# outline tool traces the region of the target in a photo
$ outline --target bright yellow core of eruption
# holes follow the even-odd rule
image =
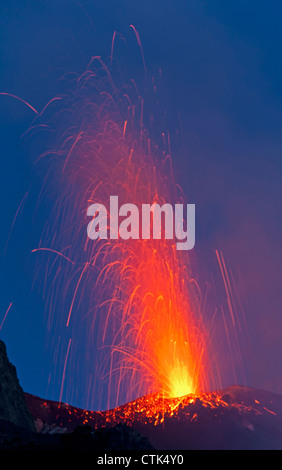
[[[169,398],[178,398],[190,395],[198,395],[200,386],[199,381],[199,373],[201,369],[199,363],[201,356],[199,352],[199,348],[194,348],[194,337],[189,344],[183,337],[189,337],[184,320],[182,325],[177,317],[177,323],[173,331],[167,331],[167,325],[163,325],[161,321],[159,322],[160,328],[156,328],[156,336],[159,337],[162,335],[162,339],[157,342],[154,346],[152,357],[157,357],[156,365],[156,385],[159,389],[160,393]],[[171,324],[174,318],[169,318]]]
[[[190,375],[187,369],[187,365],[180,360],[176,359],[174,367],[171,371],[169,375],[169,394],[170,398],[176,398],[184,396],[190,394],[195,394],[196,392],[194,381]]]

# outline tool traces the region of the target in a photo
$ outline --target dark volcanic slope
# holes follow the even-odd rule
[[[204,394],[198,397],[192,396],[187,396],[180,399],[165,399],[161,396],[155,395],[146,396],[112,410],[103,412],[98,412],[82,410],[69,405],[45,400],[26,394],[26,401],[30,411],[36,419],[37,429],[41,432],[71,432],[79,425],[88,424],[94,428],[110,427],[120,423],[126,424],[139,431],[142,436],[148,437],[154,448],[167,450],[176,449],[180,450],[189,449],[282,449],[282,396],[248,388],[235,386],[216,393]]]
[[[31,431],[35,430],[32,417],[26,405],[24,393],[19,383],[17,375],[16,368],[10,363],[8,358],[5,344],[0,339],[0,420],[5,420],[17,426],[21,426]]]

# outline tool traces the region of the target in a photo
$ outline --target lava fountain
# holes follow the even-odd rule
[[[111,407],[149,393],[159,393],[166,397],[178,397],[208,389],[207,369],[206,336],[195,292],[195,284],[191,272],[191,254],[176,250],[176,239],[122,239],[117,235],[115,239],[90,240],[87,236],[87,208],[93,203],[109,206],[110,196],[118,196],[120,204],[132,203],[139,207],[143,204],[184,203],[184,196],[173,178],[169,133],[156,131],[158,124],[133,80],[126,84],[117,85],[107,66],[97,57],[92,59],[86,71],[72,80],[66,93],[51,100],[33,122],[30,132],[50,130],[49,148],[37,159],[36,166],[44,175],[44,182],[38,203],[47,197],[52,206],[39,245],[33,250],[36,254],[39,272],[45,272],[43,285],[47,308],[47,324],[50,334],[55,366],[49,382],[61,379],[61,397],[73,402],[81,395],[80,387],[87,395],[87,407],[92,406],[98,393],[101,398],[101,406]],[[158,93],[153,79],[149,87],[152,95]]]

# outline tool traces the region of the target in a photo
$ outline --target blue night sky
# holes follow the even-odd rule
[[[239,338],[245,370],[245,385],[282,393],[282,285],[282,221],[281,212],[282,190],[282,55],[282,3],[278,0],[261,1],[249,0],[155,0],[151,1],[75,0],[2,0],[0,8],[0,91],[18,95],[40,111],[51,98],[62,92],[62,75],[68,72],[83,73],[93,55],[105,57],[110,54],[113,31],[117,30],[125,40],[116,41],[115,56],[122,55],[137,82],[144,73],[142,59],[131,24],[135,26],[141,38],[148,74],[153,75],[162,69],[164,106],[167,111],[168,127],[176,129],[181,118],[182,143],[173,156],[176,178],[191,201],[196,204],[196,253],[202,283],[207,285],[218,269],[214,249],[221,250],[234,273],[239,298],[245,314],[247,331]],[[48,390],[48,381],[52,352],[48,348],[44,318],[44,298],[36,282],[33,286],[35,263],[31,250],[37,247],[44,223],[44,214],[33,218],[34,201],[30,195],[11,229],[16,212],[30,184],[35,155],[40,145],[22,137],[34,118],[33,112],[22,103],[7,96],[0,96],[1,167],[1,217],[0,248],[1,270],[0,325],[11,302],[12,306],[2,326],[0,336],[6,343],[10,360],[16,365],[20,381],[25,391],[47,398],[59,399],[60,384]],[[34,185],[40,188],[41,180],[38,174]],[[85,402],[82,397],[76,404],[83,406]],[[227,377],[223,384],[228,386],[231,379]],[[224,293],[218,292],[219,303]]]

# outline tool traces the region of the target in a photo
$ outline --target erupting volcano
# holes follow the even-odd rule
[[[85,409],[111,409],[144,396],[158,397],[157,403],[201,394],[221,388],[220,367],[211,355],[211,326],[215,318],[216,311],[205,320],[201,290],[193,273],[195,269],[194,253],[179,246],[176,227],[178,223],[173,219],[174,230],[161,224],[165,206],[183,206],[187,201],[173,174],[172,148],[177,138],[177,132],[172,136],[165,126],[166,120],[160,105],[158,90],[158,76],[149,80],[138,33],[133,27],[142,54],[145,75],[141,93],[134,79],[125,80],[119,64],[113,58],[114,35],[109,63],[98,57],[93,57],[83,75],[66,74],[63,93],[50,100],[40,112],[20,98],[36,115],[25,136],[31,138],[36,137],[44,151],[38,152],[34,167],[35,179],[41,178],[40,191],[35,194],[32,185],[30,190],[36,203],[34,217],[44,218],[44,228],[38,244],[32,251],[35,264],[35,281],[40,283],[46,307],[46,330],[49,350],[53,352],[48,383],[48,393],[56,395],[60,383],[58,402],[77,403]],[[234,299],[228,271],[221,253],[216,253],[226,292],[230,316],[234,327]],[[89,211],[93,207],[103,207],[105,223],[103,236],[88,236],[91,223],[97,228],[97,211]],[[131,219],[133,205],[139,214],[135,222],[145,236],[136,236]],[[186,219],[183,210],[182,233],[189,233],[188,206]],[[155,206],[159,208],[160,232],[155,234]],[[145,227],[140,215],[145,205],[150,210]],[[231,342],[226,319],[222,318],[229,347]],[[30,195],[27,191],[23,201]],[[232,362],[230,369],[236,370]]]
[[[154,78],[148,86],[148,101],[141,96],[134,81],[117,85],[109,69],[99,57],[93,57],[85,73],[71,81],[67,93],[50,101],[36,118],[29,132],[48,127],[56,136],[47,150],[37,159],[36,166],[46,176],[38,204],[45,197],[53,199],[53,209],[47,219],[43,235],[37,248],[33,250],[37,255],[38,270],[45,269],[44,287],[47,309],[47,326],[51,333],[51,346],[55,352],[54,363],[64,365],[51,371],[50,381],[59,379],[57,374],[61,374],[61,400],[64,395],[69,402],[75,401],[79,392],[74,385],[78,383],[88,394],[87,406],[91,406],[93,389],[97,394],[97,382],[102,406],[110,407],[149,393],[159,393],[166,397],[178,397],[206,390],[209,386],[207,370],[206,335],[197,297],[197,284],[191,273],[191,255],[177,250],[175,236],[171,239],[132,239],[128,226],[128,240],[121,239],[118,234],[110,239],[89,240],[86,235],[88,207],[93,203],[107,205],[111,196],[118,196],[119,204],[132,203],[139,207],[143,204],[183,203],[184,197],[181,190],[174,180],[172,169],[170,135],[162,129],[156,110],[154,115],[147,102],[157,103],[157,88]]]
[[[280,306],[282,265],[279,261],[281,224],[276,216],[282,188],[279,176],[281,140],[277,124],[282,114],[277,41],[279,14],[273,9],[257,8],[255,22],[252,7],[243,2],[219,7],[210,2],[131,2],[96,2],[85,0],[12,1],[3,6],[1,15],[2,75],[0,80],[2,172],[2,263],[0,327],[0,449],[49,448],[105,450],[269,449],[282,447],[282,374],[279,359],[282,355]]]

